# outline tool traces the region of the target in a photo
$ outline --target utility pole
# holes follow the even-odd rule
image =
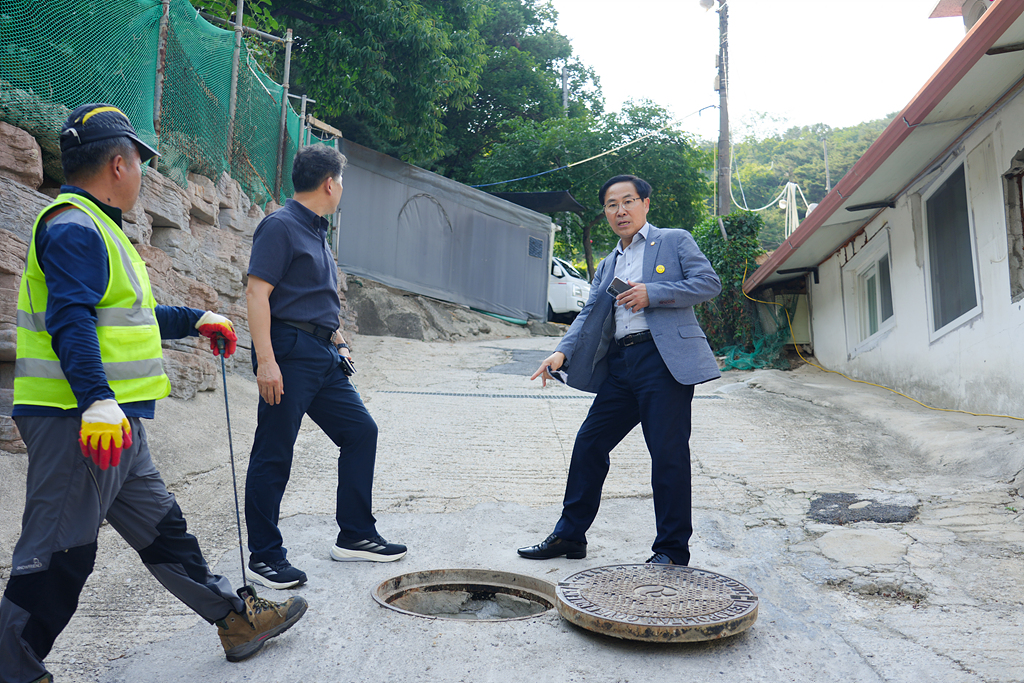
[[[720,36],[720,44],[718,57],[719,77],[718,81],[720,100],[720,133],[718,147],[718,184],[719,192],[717,214],[721,216],[729,214],[731,209],[731,156],[729,140],[728,95],[728,11],[727,0],[719,0]]]
[[[568,76],[567,69],[564,65],[561,69],[562,93],[562,100],[564,116],[568,117]]]
[[[828,160],[827,141],[825,137],[822,137],[822,141],[824,154],[825,178],[826,182],[826,186],[825,191],[827,195],[830,191],[830,176]]]

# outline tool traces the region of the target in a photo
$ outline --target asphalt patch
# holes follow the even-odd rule
[[[810,505],[809,516],[817,521],[829,524],[842,525],[858,522],[869,521],[880,523],[905,523],[917,518],[920,505],[912,506],[882,503],[851,493],[825,493],[812,500]]]
[[[512,361],[507,363],[494,366],[487,370],[488,373],[494,373],[531,376],[540,366],[541,362],[545,360],[552,353],[548,351],[526,350],[511,349]]]

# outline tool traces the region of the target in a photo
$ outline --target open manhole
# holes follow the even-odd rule
[[[588,630],[623,639],[659,642],[687,642],[713,640],[737,634],[751,627],[757,619],[759,598],[747,587],[734,579],[708,571],[684,566],[653,564],[630,564],[599,567],[579,572],[559,582],[557,589],[557,608],[563,618]]]
[[[410,573],[394,577],[381,583],[373,593],[374,600],[384,606],[409,615],[438,619],[493,621],[523,619],[535,616],[552,609],[556,604],[555,586],[547,581],[508,572],[469,569],[444,569]]]

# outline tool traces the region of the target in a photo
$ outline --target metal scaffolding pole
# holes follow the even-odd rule
[[[287,139],[286,130],[288,103],[291,53],[293,41],[293,34],[292,29],[288,28],[286,35],[285,60],[279,132],[279,145],[274,192],[275,202],[280,199],[285,148]]]
[[[166,60],[166,50],[169,21],[170,0],[162,0],[162,14],[159,26],[158,49],[158,56],[154,100],[153,121],[154,129],[157,139],[157,150],[159,146],[161,130],[161,113],[164,75]],[[158,157],[154,156],[150,161],[150,166],[155,169],[158,163]]]
[[[232,66],[229,102],[228,121],[227,154],[229,164],[233,154],[233,143],[235,116],[237,101],[237,92],[243,28],[244,0],[238,0],[236,10],[235,33],[235,45]]]

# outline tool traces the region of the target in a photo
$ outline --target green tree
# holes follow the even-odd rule
[[[561,68],[565,67],[568,75],[569,117],[578,117],[586,113],[599,114],[603,111],[603,101],[598,80],[592,70],[573,58],[570,40],[556,30],[557,13],[548,0],[484,0],[479,32],[484,44],[484,62],[477,91],[470,106],[446,111],[442,122],[445,128],[446,152],[432,168],[445,175],[463,181],[470,179],[475,160],[489,152],[490,148],[499,138],[499,130],[503,123],[518,119],[538,122],[566,115],[562,105]]]
[[[474,167],[475,184],[493,183],[525,176],[530,178],[485,188],[494,191],[544,191],[569,190],[588,210],[583,214],[560,215],[556,220],[563,228],[556,238],[556,253],[570,260],[576,260],[582,251],[590,276],[594,271],[594,254],[603,255],[612,249],[617,238],[608,226],[597,200],[598,190],[608,178],[620,174],[634,174],[653,184],[649,222],[662,227],[692,228],[706,216],[706,199],[711,193],[708,175],[712,166],[712,155],[697,148],[694,140],[673,123],[671,115],[664,109],[648,101],[628,103],[621,112],[597,116],[585,115],[575,118],[557,118],[539,122],[519,119],[510,121],[501,128],[502,138]],[[561,168],[627,144],[634,143],[613,152],[570,168]]]
[[[293,28],[296,39],[293,49],[293,92],[304,93],[316,101],[316,115],[344,131],[346,136],[360,143],[411,162],[421,162],[439,157],[445,148],[443,120],[447,112],[460,110],[473,102],[484,61],[484,44],[477,29],[483,17],[483,6],[479,0],[272,0],[271,14],[281,24]]]
[[[714,299],[696,307],[695,312],[713,350],[718,354],[730,347],[739,347],[745,350],[753,349],[756,310],[752,302],[743,295],[742,286],[745,274],[756,269],[755,259],[762,251],[759,242],[759,233],[764,224],[760,214],[744,211],[735,211],[720,222],[717,217],[709,217],[693,230],[695,240],[722,281],[722,293]]]
[[[279,25],[271,13],[271,2],[267,0],[250,0],[245,3],[243,14],[243,25],[272,34],[279,29]],[[211,15],[227,20],[234,21],[234,17],[237,7],[237,0],[191,0],[194,7]]]
[[[595,72],[573,58],[570,41],[555,29],[557,14],[549,0],[260,0],[246,5],[245,24],[280,35],[285,27],[292,27],[295,38],[291,75],[291,92],[312,97],[316,116],[343,130],[349,139],[465,182],[470,176],[473,164],[498,138],[499,125],[513,119],[544,120],[566,115],[562,105],[561,70],[567,69],[570,116],[601,113],[604,104]],[[283,65],[283,47],[248,38],[266,72],[280,79]],[[226,19],[232,18],[236,0],[191,0],[196,7]]]

